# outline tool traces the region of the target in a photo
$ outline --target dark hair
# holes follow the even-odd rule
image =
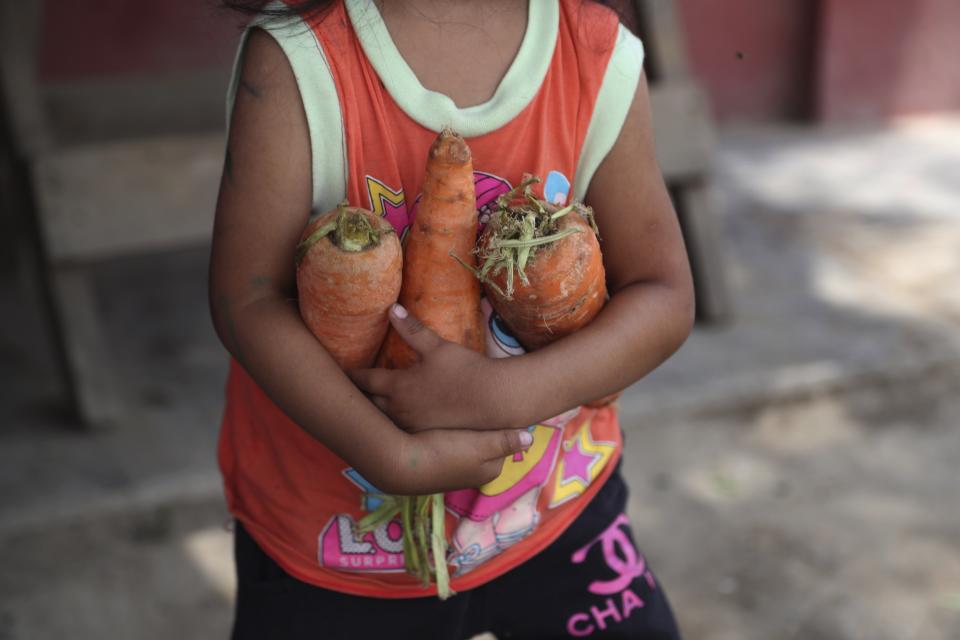
[[[337,0],[298,0],[289,2],[276,7],[267,7],[271,0],[222,0],[222,4],[225,8],[234,10],[247,15],[259,15],[271,17],[283,17],[297,15],[312,17],[318,17],[330,9]],[[592,0],[599,4],[607,6],[617,12],[622,19],[624,15],[625,2],[621,0]]]
[[[283,17],[295,15],[310,16],[318,16],[329,10],[337,0],[299,0],[287,3],[277,3],[281,6],[267,7],[271,0],[222,0],[222,6],[228,9],[234,10],[247,15],[259,15],[271,17]]]

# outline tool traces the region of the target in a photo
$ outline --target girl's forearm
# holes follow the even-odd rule
[[[401,431],[358,390],[304,325],[293,301],[272,295],[256,299],[236,302],[222,295],[214,304],[213,313],[216,328],[225,346],[263,390],[293,421],[376,484],[380,478],[390,478],[407,435]]]
[[[683,286],[641,282],[626,286],[616,292],[598,316],[586,327],[537,351],[503,361],[502,389],[504,422],[511,426],[531,424],[622,389],[637,381],[669,358],[689,336],[693,322],[693,293]]]

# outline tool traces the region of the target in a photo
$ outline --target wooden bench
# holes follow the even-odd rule
[[[720,322],[732,316],[720,234],[707,197],[707,186],[715,137],[706,95],[690,75],[683,32],[674,0],[634,0],[631,5],[621,7],[628,18],[632,15],[634,22],[631,26],[644,42],[647,55],[645,71],[649,79],[658,159],[674,202],[686,243],[695,285],[698,320],[709,322]]]
[[[48,119],[48,96],[38,82],[36,68],[41,2],[0,2],[0,87],[15,154],[29,178],[29,187],[16,200],[32,204],[40,256],[24,259],[26,271],[35,271],[33,264],[43,265],[35,280],[47,290],[48,312],[53,316],[64,377],[77,413],[88,427],[102,427],[120,422],[126,414],[124,398],[115,375],[109,342],[103,334],[93,270],[99,263],[129,256],[208,246],[224,149],[223,133],[145,136],[118,140],[78,142],[64,139]]]

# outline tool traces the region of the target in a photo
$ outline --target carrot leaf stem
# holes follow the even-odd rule
[[[337,220],[332,221],[319,227],[315,230],[305,239],[298,245],[295,256],[295,261],[298,266],[302,261],[313,246],[317,244],[322,239],[327,236],[335,230],[337,226]]]
[[[459,264],[468,270],[476,276],[476,277],[481,278],[481,272],[473,266],[467,263],[462,259],[451,249],[449,255],[455,259]]]
[[[516,198],[518,193],[522,192],[526,193],[531,185],[541,182],[540,177],[527,175],[522,179],[521,183],[516,186],[506,193],[498,197],[497,202],[498,207],[502,209],[507,209],[514,198]]]
[[[582,228],[570,225],[560,231],[557,221],[574,211],[589,223],[595,234],[600,237],[591,208],[575,201],[564,207],[558,209],[553,205],[537,198],[530,186],[541,181],[538,177],[527,175],[518,185],[497,199],[497,207],[490,219],[481,244],[475,251],[480,262],[477,267],[469,265],[457,256],[453,256],[477,278],[507,300],[512,299],[516,276],[527,286],[531,285],[526,270],[540,247],[554,243],[575,233],[580,233]],[[505,291],[493,280],[505,271]]]
[[[338,205],[338,214],[334,220],[322,225],[316,229],[298,245],[295,256],[295,261],[298,266],[310,250],[314,246],[324,238],[330,236],[331,240],[339,249],[349,252],[359,252],[380,245],[381,230],[375,227],[361,210],[348,208],[344,202]],[[394,232],[392,228],[386,232]]]
[[[378,246],[380,239],[380,232],[373,227],[365,214],[356,211],[352,212],[343,209],[337,219],[336,234],[334,240],[338,247],[345,251],[352,252],[359,252],[371,246]]]
[[[525,284],[530,284],[525,273],[525,267],[532,251],[532,246],[524,246],[519,248],[517,258],[517,268],[522,280]],[[521,223],[522,230],[521,235],[521,240],[530,240],[534,238],[536,227],[536,215],[530,212]]]
[[[402,506],[401,512],[402,516],[402,520],[403,534],[402,533],[404,561],[408,572],[418,577],[420,573],[420,565],[416,551],[416,546],[414,538],[413,518],[414,504],[415,499],[408,496],[401,496],[399,500]]]
[[[397,497],[386,495],[379,495],[378,497],[382,500],[381,504],[375,509],[362,518],[357,524],[356,529],[358,533],[366,533],[372,531],[383,524],[390,521],[400,513],[401,509],[401,505]]]
[[[438,493],[431,496],[432,508],[431,545],[436,577],[438,596],[441,600],[445,600],[455,593],[450,589],[449,577],[446,561],[446,553],[445,514],[444,497],[442,493]]]
[[[526,247],[534,247],[548,244],[573,234],[582,232],[580,228],[569,228],[557,233],[537,238],[525,239],[494,240],[492,244],[497,248],[509,249],[514,248],[518,249]]]
[[[553,222],[566,215],[575,209],[577,203],[573,203],[555,212],[550,215],[550,221]]]
[[[525,195],[526,199],[534,205],[538,210],[541,214],[545,214],[546,212],[540,200],[536,198],[529,186],[525,191]]]
[[[420,551],[423,562],[424,570],[422,579],[423,585],[429,585],[435,572],[430,552],[431,545],[429,508],[430,502],[429,496],[424,496],[425,502],[427,506],[427,512],[422,512],[420,516]]]

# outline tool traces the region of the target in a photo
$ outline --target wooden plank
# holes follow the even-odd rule
[[[709,171],[712,150],[715,144],[715,135],[710,122],[709,109],[704,92],[691,82],[663,83],[652,86],[650,90],[658,162],[667,181],[690,178]]]
[[[706,196],[705,180],[710,170],[711,153],[716,141],[706,95],[691,79],[680,17],[675,0],[634,0],[638,29],[649,54],[645,67],[649,78],[658,161],[668,183],[686,243],[695,286],[698,319],[707,322],[719,322],[730,318],[732,310],[722,256],[720,236]]]
[[[102,144],[110,141],[142,139],[171,135],[200,134],[222,130],[224,123],[224,99],[230,74],[226,69],[197,69],[172,72],[87,78],[45,83],[41,91],[51,134],[61,148],[93,143]]]
[[[102,334],[93,282],[87,268],[61,268],[52,270],[50,277],[54,300],[57,308],[60,333],[63,339],[73,404],[85,425],[97,429],[113,428],[122,421],[124,411],[118,384],[108,346]]]
[[[18,2],[11,0],[0,0],[0,97],[4,100],[18,156],[29,157],[52,145],[44,113],[36,73],[41,4],[38,0],[26,0]]]
[[[686,78],[689,74],[683,30],[674,0],[635,0],[635,7],[638,20],[653,67],[651,70],[654,81],[669,81]]]
[[[94,261],[147,252],[201,245],[209,241],[225,146],[222,134],[156,138],[77,147],[43,154],[33,161],[33,180],[49,257],[54,262]]]
[[[724,252],[719,231],[707,195],[707,188],[703,182],[696,181],[673,187],[671,192],[683,232],[693,274],[698,319],[712,323],[722,322],[732,318],[732,309],[723,257]]]

